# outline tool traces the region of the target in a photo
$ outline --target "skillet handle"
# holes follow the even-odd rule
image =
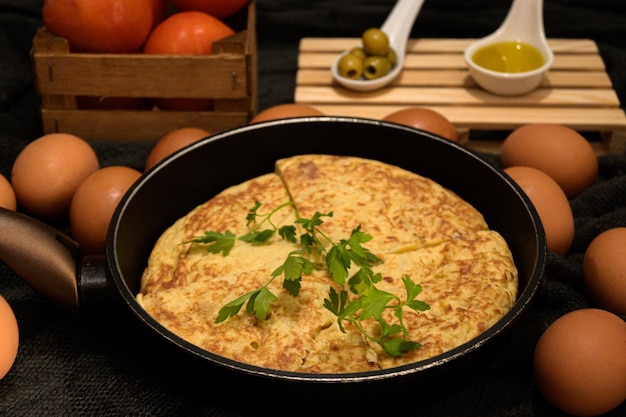
[[[74,313],[79,313],[78,276],[77,261],[80,257],[80,252],[77,243],[69,237],[48,225],[28,216],[0,207],[0,259],[35,290],[58,306],[62,309]]]

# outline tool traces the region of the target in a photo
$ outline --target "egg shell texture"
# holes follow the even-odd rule
[[[458,141],[458,135],[455,127],[445,116],[440,113],[430,109],[417,107],[410,107],[395,111],[389,114],[381,120],[405,125],[433,133],[454,141]]]
[[[563,190],[568,198],[574,197],[589,187],[596,181],[598,173],[598,164],[597,157],[590,143],[576,131],[568,127],[555,124],[529,124],[517,128],[506,138],[501,147],[500,154],[500,160],[503,167],[520,166],[530,166],[538,169],[550,175],[559,185]]]
[[[583,262],[583,274],[588,295],[598,306],[617,314],[626,315],[626,227],[616,227],[605,231],[596,236],[585,251]]]
[[[146,160],[144,170],[147,170],[163,159],[176,151],[181,149],[186,146],[210,135],[210,133],[204,129],[193,127],[181,127],[183,128],[176,129],[166,134],[158,140],[154,147],[151,150]]]
[[[8,302],[0,295],[0,380],[7,374],[12,367],[17,356],[19,343],[19,332],[17,320]]]
[[[27,145],[17,157],[12,168],[11,181],[19,205],[32,215],[43,220],[56,220],[63,219],[68,213],[71,200],[75,191],[84,179],[99,168],[99,162],[96,154],[92,147],[84,140],[76,136],[63,133],[56,133],[42,136]]]
[[[566,314],[555,321],[541,336],[536,347],[534,357],[534,368],[535,380],[540,391],[547,400],[559,409],[575,416],[594,416],[608,412],[622,403],[626,398],[626,323],[619,317],[605,310],[593,309],[580,309]]]
[[[78,242],[83,253],[92,254],[100,254],[105,252],[106,240],[109,226],[114,212],[123,196],[136,180],[140,177],[141,173],[134,169],[122,166],[109,166],[96,171],[86,178],[77,190],[71,202],[70,213],[70,228],[73,238]]]
[[[12,186],[8,180],[4,176],[0,174],[0,207],[2,207],[11,210],[16,210],[17,205],[15,193]]]
[[[260,112],[250,120],[250,124],[264,121],[295,117],[318,116],[322,116],[325,114],[313,106],[304,104],[292,103],[285,103],[270,107]]]
[[[530,199],[538,214],[545,232],[548,250],[560,254],[568,253],[574,238],[574,219],[572,210],[566,195],[556,182],[549,175],[535,168],[523,166],[514,166],[504,170],[522,189]]]

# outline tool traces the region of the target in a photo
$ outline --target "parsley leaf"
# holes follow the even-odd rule
[[[329,298],[324,299],[324,306],[335,315],[340,316],[342,313],[346,304],[347,298],[347,291],[337,292],[332,286],[329,291]]]
[[[414,283],[408,275],[406,275],[402,278],[407,294],[407,298],[406,305],[410,308],[416,311],[426,311],[430,309],[429,305],[422,301],[414,299],[421,293],[422,289],[421,285]]]
[[[300,243],[310,254],[314,251],[321,254],[326,252],[324,245],[317,236],[319,234],[327,241],[332,243],[332,241],[321,232],[318,227],[323,224],[322,217],[333,217],[333,213],[331,212],[325,214],[318,212],[316,212],[311,219],[299,218],[296,221],[296,225],[300,225],[304,229],[304,233],[300,237]]]
[[[215,323],[219,323],[227,319],[227,318],[235,316],[240,310],[247,300],[260,290],[256,290],[245,294],[241,296],[236,299],[229,302],[222,307],[219,311]]]
[[[258,201],[255,201],[255,203],[253,207],[249,210],[249,212],[246,217],[247,225],[250,226],[251,224],[256,222],[257,216],[259,216],[257,213],[262,204]]]
[[[255,314],[258,320],[266,320],[271,308],[270,306],[271,302],[276,301],[277,297],[266,287],[268,286],[263,286],[258,290],[253,293],[248,302],[247,307],[247,311],[250,315]]]
[[[308,233],[314,233],[317,229],[323,222],[322,217],[333,217],[333,211],[325,214],[318,212],[316,212],[311,219],[300,218],[296,220],[296,224],[300,224]]]
[[[275,231],[271,229],[267,229],[259,231],[252,231],[243,235],[238,239],[247,243],[256,244],[266,243],[275,233]]]
[[[296,228],[292,225],[287,225],[289,226],[284,226],[278,229],[278,233],[280,237],[287,241],[292,243],[296,243],[297,242],[296,235]]]
[[[347,277],[351,262],[349,252],[344,243],[339,245],[334,246],[327,252],[326,262],[328,270],[337,284],[342,285]]]
[[[362,247],[361,243],[369,242],[372,238],[372,236],[361,231],[361,227],[360,225],[355,229],[353,230],[350,237],[347,241],[347,245],[349,246],[353,253],[359,257],[359,260],[367,258],[367,253],[370,252]]]
[[[386,352],[390,355],[396,357],[402,356],[403,354],[421,347],[421,344],[419,343],[396,337],[397,338],[391,338],[381,341],[381,345]]]
[[[211,253],[217,254],[221,252],[223,256],[227,256],[235,245],[236,235],[228,230],[224,233],[212,231],[206,231],[203,236],[196,237],[186,243],[206,244],[206,250]]]
[[[284,278],[283,286],[291,296],[298,296],[300,289],[300,284],[303,274],[310,274],[315,267],[313,263],[300,255],[302,251],[295,251],[290,253],[283,264],[274,270],[271,275],[274,278],[282,274]]]
[[[371,286],[368,292],[361,299],[361,311],[357,316],[359,320],[365,320],[372,318],[380,320],[383,312],[389,303],[397,297],[389,292],[379,290],[375,287]]]

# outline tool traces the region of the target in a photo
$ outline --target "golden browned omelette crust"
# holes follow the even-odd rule
[[[301,155],[277,161],[276,171],[227,189],[179,220],[162,235],[151,254],[137,299],[153,317],[172,332],[198,346],[222,356],[263,367],[297,372],[338,373],[366,371],[397,366],[429,358],[463,344],[488,329],[512,307],[517,295],[517,272],[507,244],[498,233],[489,229],[481,214],[455,194],[429,179],[388,164],[360,158],[323,155]],[[373,268],[384,276],[378,288],[403,296],[404,289],[401,279],[406,273],[424,289],[418,298],[428,303],[432,308],[420,314],[408,309],[403,316],[411,340],[420,342],[423,346],[400,357],[391,357],[377,345],[368,343],[359,333],[347,326],[345,334],[341,332],[334,315],[322,306],[331,286],[336,286],[326,271],[319,270],[303,277],[301,293],[293,298],[283,289],[280,279],[270,283],[270,290],[278,296],[268,320],[260,321],[242,311],[236,316],[218,324],[213,323],[220,308],[228,302],[265,284],[272,273],[296,247],[276,236],[267,245],[251,245],[238,240],[228,256],[208,253],[201,245],[181,244],[209,230],[224,232],[228,230],[239,236],[247,232],[246,216],[256,201],[262,202],[262,212],[267,213],[291,199],[301,217],[310,218],[316,212],[333,212],[333,217],[325,218],[321,229],[335,241],[348,237],[357,225],[374,238],[365,245],[384,262]],[[293,224],[297,212],[289,205],[272,218],[277,225]]]

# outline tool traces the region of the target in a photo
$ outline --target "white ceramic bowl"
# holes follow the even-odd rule
[[[495,39],[489,36],[481,39],[471,44],[465,49],[464,58],[470,74],[477,84],[486,90],[497,95],[508,96],[514,96],[527,94],[536,89],[541,83],[545,73],[547,72],[553,63],[554,57],[553,53],[545,42],[530,43],[537,48],[543,57],[544,63],[541,67],[531,71],[512,73],[500,72],[487,69],[475,63],[472,58],[475,52],[482,47],[502,41],[501,38]]]

